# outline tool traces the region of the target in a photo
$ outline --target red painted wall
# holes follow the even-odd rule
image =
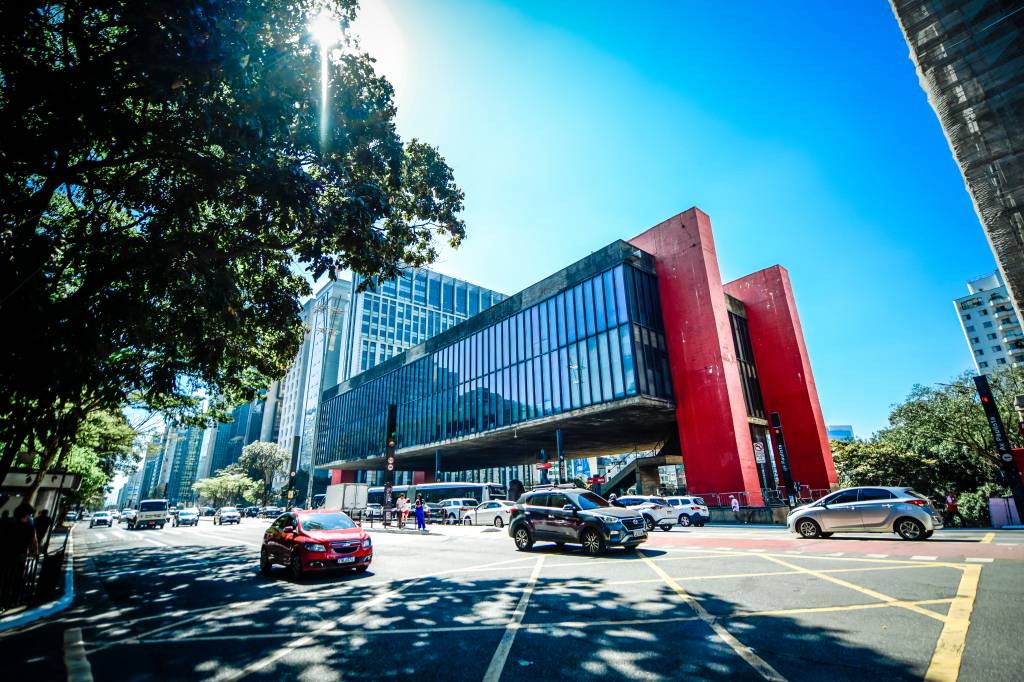
[[[726,284],[725,291],[745,304],[752,343],[766,411],[780,413],[793,479],[814,488],[830,488],[837,480],[824,422],[788,272],[781,266],[775,265]]]
[[[630,242],[655,257],[669,358],[672,369],[677,419],[688,489],[693,493],[750,491],[748,504],[763,505],[728,316],[728,312],[709,217],[697,208],[692,208],[634,237]]]
[[[352,470],[331,469],[331,484],[348,483],[355,482],[356,471]]]

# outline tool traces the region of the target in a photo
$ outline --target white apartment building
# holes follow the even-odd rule
[[[955,299],[954,305],[978,372],[986,374],[1007,366],[1024,362],[1024,332],[1009,298],[1001,274],[997,272],[968,281],[968,295]]]

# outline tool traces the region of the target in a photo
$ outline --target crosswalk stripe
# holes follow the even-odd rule
[[[104,534],[100,533],[96,533],[94,536],[95,539],[102,541],[106,540],[106,536]]]
[[[881,559],[885,558],[889,556],[888,554],[882,554],[874,553],[865,555],[869,558],[876,558]]]
[[[933,561],[937,559],[937,556],[915,555],[910,557],[911,560],[916,561]]]
[[[978,563],[993,563],[993,558],[969,557],[965,558],[965,562]]]

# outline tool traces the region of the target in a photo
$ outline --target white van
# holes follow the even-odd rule
[[[165,499],[152,499],[150,500],[144,500],[139,503],[136,517],[129,522],[129,529],[134,529],[148,527],[156,527],[163,529],[168,517],[168,501]]]

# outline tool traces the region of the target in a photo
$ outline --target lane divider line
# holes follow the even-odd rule
[[[64,661],[67,672],[67,682],[92,682],[93,678],[90,664],[86,655],[81,628],[70,628],[64,631],[63,641],[64,645]]]
[[[764,557],[780,565],[788,567],[818,578],[847,588],[886,603],[944,622],[946,621],[946,616],[897,599],[884,594],[812,569],[795,565],[773,556]]]
[[[503,635],[483,677],[483,682],[498,682],[503,671],[517,632],[520,628],[529,602],[540,574],[545,558],[542,554],[537,560],[510,620],[507,624]]]
[[[989,532],[984,535],[980,541],[981,544],[991,544],[994,537],[994,533]]]
[[[769,664],[761,658],[750,648],[742,644],[711,614],[674,579],[669,576],[661,567],[644,555],[643,560],[677,595],[702,621],[710,627],[722,642],[726,644],[766,680],[774,682],[786,682],[785,678]]]
[[[977,592],[982,567],[978,565],[964,566],[956,597],[950,608],[938,640],[928,669],[924,679],[929,682],[955,682],[958,678],[966,643],[970,620]]]

